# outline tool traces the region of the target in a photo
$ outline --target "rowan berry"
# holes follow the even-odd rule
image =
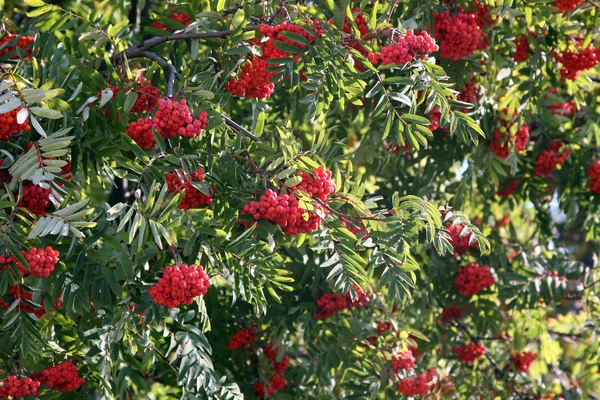
[[[483,32],[482,28],[479,24],[479,18],[477,14],[473,13],[466,13],[460,9],[455,15],[451,15],[447,9],[444,13],[434,13],[434,37],[439,41],[440,55],[443,58],[448,58],[452,60],[458,60],[466,57],[485,46],[487,41],[487,35]]]
[[[180,265],[168,266],[164,268],[163,276],[148,291],[149,295],[153,298],[154,302],[170,308],[178,307],[181,304],[192,304],[195,298],[200,296],[206,294],[210,285],[210,279],[201,266],[182,264]]]
[[[29,119],[25,119],[23,123],[19,124],[17,120],[17,114],[24,107],[20,106],[15,109],[6,113],[0,114],[0,140],[4,141],[8,141],[10,135],[15,135],[22,131],[26,132],[30,131]]]
[[[35,215],[40,216],[46,213],[51,204],[50,200],[51,188],[44,188],[40,185],[36,185],[32,182],[26,179],[23,183],[23,194],[18,206],[19,207],[25,208]]]
[[[415,364],[415,359],[411,351],[406,351],[400,353],[396,355],[392,355],[392,368],[396,373],[402,369],[406,370],[414,368]]]
[[[486,288],[493,286],[495,282],[494,278],[491,274],[489,267],[484,267],[474,263],[470,263],[468,266],[459,268],[458,274],[454,280],[454,282],[459,293],[465,296],[469,296],[474,295]]]
[[[570,155],[570,150],[568,147],[564,148],[562,142],[551,142],[547,145],[551,148],[540,153],[536,161],[536,166],[533,173],[537,176],[551,177],[551,172],[555,170],[558,166],[563,164]]]
[[[532,363],[538,358],[538,355],[530,352],[531,351],[523,351],[525,352],[511,354],[510,358],[513,363],[518,370],[524,372],[528,372],[530,368]]]
[[[29,377],[23,378],[19,378],[15,375],[10,375],[9,377],[3,380],[3,384],[0,388],[0,398],[9,398],[13,399],[20,398],[30,395],[37,396],[37,390],[41,384],[40,382]]]
[[[472,342],[467,346],[458,346],[452,347],[452,351],[457,357],[458,361],[463,362],[469,364],[484,355],[485,355],[486,349],[484,345]]]
[[[589,186],[590,190],[597,194],[600,194],[600,160],[596,161],[588,167],[587,174],[589,178]]]
[[[561,14],[569,10],[571,10],[577,8],[580,4],[584,2],[586,0],[554,0],[553,4],[558,10]]]
[[[42,384],[48,384],[48,389],[64,392],[70,392],[79,388],[85,381],[85,380],[78,375],[77,369],[71,361],[67,361],[52,367],[30,375],[32,378],[38,381]]]
[[[471,232],[461,237],[461,234],[466,225],[462,224],[458,224],[454,225],[450,223],[446,225],[450,239],[450,244],[454,247],[455,254],[459,254],[475,248],[478,246],[478,241],[474,240],[471,244],[471,239],[474,234]]]
[[[461,307],[455,306],[450,306],[446,308],[445,308],[442,313],[442,322],[444,323],[448,323],[462,319],[463,314],[466,308],[466,306]]]
[[[156,142],[152,130],[152,120],[149,118],[140,118],[136,121],[130,122],[125,132],[125,134],[133,139],[138,146],[145,149],[149,149],[154,148]]]
[[[152,120],[152,127],[157,130],[162,137],[166,139],[180,136],[190,138],[196,137],[202,134],[208,123],[208,114],[204,111],[200,112],[198,118],[194,119],[191,114],[185,98],[178,102],[167,99],[160,99],[158,102],[158,108]]]
[[[562,65],[560,71],[561,77],[564,79],[576,80],[581,71],[593,68],[600,60],[600,51],[590,44],[586,48],[575,51],[568,49],[555,57]]]
[[[252,326],[251,328],[238,330],[229,340],[227,348],[228,350],[232,350],[244,348],[248,347],[257,337],[256,328]]]
[[[203,193],[195,187],[192,182],[195,181],[201,182],[205,180],[204,168],[200,168],[187,177],[186,177],[183,168],[168,174],[165,177],[168,188],[171,193],[178,193],[184,190],[184,194],[179,205],[179,208],[186,210],[212,204],[212,191],[207,195]]]
[[[402,379],[397,386],[396,390],[400,393],[406,396],[412,396],[425,395],[430,392],[431,388],[431,381],[433,377],[431,373],[423,373],[414,378],[410,378]]]

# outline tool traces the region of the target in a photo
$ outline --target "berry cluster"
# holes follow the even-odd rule
[[[155,87],[154,87],[150,81],[143,77],[138,80],[139,87],[135,89],[138,95],[136,100],[130,111],[136,113],[140,113],[152,111],[158,103],[160,94],[159,90]]]
[[[19,285],[14,285],[10,287],[9,291],[13,298],[13,300],[20,299],[24,299],[32,302],[32,294],[26,291]],[[39,308],[35,308],[21,301],[19,307],[21,311],[34,314],[36,317],[41,318],[46,312],[44,306],[44,301],[43,298]],[[0,306],[5,312],[9,308],[12,301],[7,302],[9,303],[4,303],[4,301],[0,300]],[[60,298],[54,303],[54,309],[60,308],[62,301]]]
[[[227,350],[234,350],[248,347],[257,337],[256,327],[250,327],[252,328],[238,330],[230,339],[228,343]]]
[[[21,207],[25,208],[35,215],[40,216],[46,213],[48,208],[51,204],[50,200],[51,188],[43,188],[42,186],[33,184],[33,182],[27,180],[23,182],[23,195],[17,207]]]
[[[430,130],[434,131],[440,129],[440,123],[442,114],[437,106],[434,106],[430,111],[428,115],[429,121],[430,119],[430,127],[429,125]]]
[[[24,378],[19,378],[15,375],[11,375],[3,381],[3,386],[0,387],[0,398],[9,398],[13,399],[20,398],[30,395],[37,396],[37,391],[41,383],[38,381],[28,377]]]
[[[459,268],[458,274],[454,280],[454,282],[459,293],[465,296],[469,296],[474,295],[486,288],[493,286],[495,282],[494,278],[491,274],[490,267],[484,267],[474,263],[470,263],[468,266]]]
[[[379,321],[377,326],[375,330],[378,335],[381,335],[393,329],[393,326],[391,322],[387,321]]]
[[[415,359],[411,351],[406,351],[400,353],[396,355],[392,355],[392,369],[397,373],[400,369],[408,370],[414,368],[415,364]]]
[[[587,174],[590,181],[589,186],[590,190],[597,194],[600,194],[600,160],[596,161],[588,167]]]
[[[194,119],[191,115],[189,108],[185,99],[183,99],[178,102],[167,99],[160,99],[158,102],[158,109],[152,120],[152,127],[157,130],[162,137],[166,139],[178,136],[190,138],[200,136],[208,124],[208,114],[204,111],[200,112],[199,118]]]
[[[441,319],[443,323],[449,323],[453,321],[460,320],[463,316],[463,314],[466,308],[466,306],[461,307],[455,306],[449,306],[443,310]]]
[[[326,292],[315,302],[319,310],[316,315],[316,319],[326,319],[346,309],[353,308],[363,308],[369,303],[369,295],[361,290],[356,284],[352,284],[358,296],[357,300],[352,301],[350,293],[341,296],[334,293]]]
[[[321,167],[312,171],[314,178],[302,171],[298,176],[302,177],[302,182],[295,186],[290,188],[291,193],[280,195],[269,189],[261,196],[259,201],[253,201],[245,205],[241,210],[241,214],[249,214],[256,220],[264,219],[275,223],[283,228],[285,235],[296,235],[302,233],[311,233],[320,227],[322,220],[320,216],[312,212],[308,212],[303,208],[299,206],[298,199],[294,196],[294,191],[300,190],[322,201],[326,201],[331,194],[335,191],[335,184],[331,179],[331,172]],[[241,224],[248,226],[252,225],[255,221],[245,222],[240,221]],[[322,206],[317,206],[324,214],[325,210]]]
[[[490,26],[495,20],[490,11],[485,5],[475,0],[473,3],[475,13],[476,13],[479,26],[483,29]]]
[[[187,12],[183,12],[181,13],[172,13],[170,17],[171,20],[182,23],[186,28],[191,22],[191,18]],[[150,25],[154,28],[163,30],[168,32],[172,30],[172,28],[168,26],[157,21],[153,21],[152,25]]]
[[[6,113],[0,114],[0,140],[4,141],[8,141],[10,135],[15,135],[21,131],[27,132],[31,130],[30,129],[29,120],[27,119],[20,125],[17,121],[17,116],[18,112],[23,108],[20,106],[15,109]]]
[[[136,121],[130,122],[125,132],[125,134],[133,139],[138,146],[145,149],[150,149],[155,147],[156,141],[153,134],[152,129],[152,120],[149,118],[140,118]]]
[[[265,383],[255,383],[253,386],[254,391],[260,398],[264,398],[266,396],[272,396],[275,392],[284,388],[287,386],[287,380],[279,375],[275,375],[270,378],[269,382]]]
[[[306,172],[300,172],[299,175],[302,179],[300,183],[292,188],[293,191],[300,190],[306,193],[313,198],[317,198],[323,201],[327,201],[328,197],[335,192],[336,187],[335,183],[331,178],[332,172],[321,167],[312,171],[314,178]]]
[[[540,176],[551,177],[551,172],[555,170],[558,165],[563,165],[570,154],[570,148],[567,147],[563,149],[563,143],[559,142],[550,142],[549,145],[550,149],[542,152],[538,157],[536,161],[536,165],[534,172],[536,176]]]
[[[277,391],[287,387],[287,381],[283,376],[290,365],[289,357],[283,356],[279,362],[275,361],[280,348],[273,348],[273,342],[269,342],[268,346],[263,348],[263,353],[271,365],[271,369],[275,374],[265,383],[256,383],[253,387],[258,396],[263,397],[272,395]]]
[[[281,32],[290,32],[302,36],[310,43],[317,38],[308,33],[302,26],[294,24],[283,23],[273,26],[261,24],[258,29],[264,39],[255,39],[251,42],[261,48],[262,52],[262,56],[258,57],[253,57],[245,62],[241,70],[236,77],[231,77],[227,83],[225,89],[236,96],[262,99],[270,97],[274,91],[274,82],[270,81],[278,73],[267,71],[269,65],[267,61],[274,58],[282,58],[289,57],[290,53],[286,52],[275,47],[274,42],[280,41],[300,48],[299,44],[284,37]],[[316,34],[319,35],[324,31],[317,22],[312,27]]]
[[[369,54],[369,57],[375,65],[380,61],[382,65],[392,64],[401,65],[411,62],[414,58],[425,59],[427,55],[439,50],[435,42],[427,32],[423,32],[415,35],[412,29],[408,29],[404,36],[398,37],[396,41],[382,48],[380,52]]]
[[[519,186],[522,180],[518,179],[514,180],[509,182],[503,182],[500,186],[499,191],[498,189],[497,194],[501,197],[507,198],[511,196],[516,190]]]
[[[477,247],[479,241],[475,240],[470,244],[471,238],[474,234],[471,232],[461,237],[461,233],[465,226],[464,224],[458,224],[454,225],[450,223],[446,225],[447,230],[450,237],[450,242],[454,249],[456,255],[468,251]]]
[[[184,170],[182,169],[169,173],[165,177],[169,191],[173,193],[178,193],[183,190],[184,194],[178,208],[186,210],[212,204],[212,192],[208,195],[201,192],[195,187],[193,185],[192,181],[197,181],[201,182],[205,180],[204,168],[200,168],[192,174],[189,178],[185,176]]]
[[[432,368],[428,373],[423,373],[414,378],[401,379],[396,389],[398,392],[406,396],[411,396],[426,395],[431,389],[431,382],[435,375],[435,374]]]
[[[537,38],[536,34],[532,32],[527,33],[529,34],[522,35],[515,39],[514,42],[516,46],[516,49],[514,57],[514,61],[517,62],[525,61],[529,60],[531,53],[531,48],[529,44],[529,37]]]
[[[574,51],[569,49],[564,51],[555,57],[562,65],[560,71],[561,77],[564,79],[576,80],[581,71],[593,68],[600,60],[600,51],[596,49],[590,44],[587,48]]]
[[[364,36],[369,32],[369,28],[368,23],[361,9],[357,7],[352,9],[352,13],[355,14],[354,21],[360,33],[360,37]],[[343,32],[348,34],[352,34],[353,32],[352,28],[346,16],[344,20]]]
[[[570,100],[565,102],[553,104],[548,106],[552,114],[562,116],[569,116],[574,115],[577,111],[576,104],[574,100]]]
[[[472,342],[467,346],[458,346],[452,347],[452,351],[457,357],[458,361],[463,362],[469,364],[480,357],[485,355],[486,349],[484,345]]]
[[[154,302],[172,308],[179,306],[181,304],[191,304],[196,297],[206,294],[210,285],[209,277],[200,266],[182,264],[180,265],[169,266],[165,267],[163,276],[148,291],[149,295],[153,298]]]
[[[434,37],[440,42],[440,56],[443,58],[448,58],[452,60],[458,60],[468,56],[479,49],[485,48],[487,44],[487,37],[479,23],[479,18],[477,14],[473,13],[466,13],[461,9],[455,15],[451,15],[447,9],[444,13],[434,13]]]
[[[351,232],[356,236],[360,236],[358,235],[362,233],[362,238],[365,239],[368,235],[368,231],[365,227],[363,221],[359,221],[358,225],[354,222],[348,220],[342,217],[340,220],[342,226],[347,229]]]
[[[559,13],[563,13],[569,10],[575,9],[577,7],[586,0],[554,0],[553,5],[558,9]]]
[[[16,44],[6,47],[0,51],[0,56],[7,54],[18,48],[25,50],[28,57],[32,57],[32,50],[28,49],[30,45],[34,41],[34,37],[30,36],[22,36],[15,34],[10,33],[6,33],[0,40],[0,46],[13,41],[17,40]],[[14,55],[11,59],[18,59],[18,55]],[[0,36],[2,33],[0,30]]]
[[[48,389],[64,392],[70,392],[79,388],[85,381],[85,380],[78,375],[77,369],[71,361],[67,361],[50,368],[44,370],[31,375],[31,378],[43,384],[48,384]]]
[[[523,351],[525,352],[511,354],[510,358],[513,363],[518,370],[524,372],[528,372],[530,368],[532,363],[538,358],[538,355],[530,352],[531,351]]]
[[[529,129],[526,124],[522,124],[517,131],[513,135],[514,126],[517,122],[510,122],[508,115],[508,109],[504,109],[502,112],[502,117],[500,120],[500,127],[495,129],[494,134],[494,139],[489,147],[492,152],[496,153],[497,157],[502,158],[508,157],[509,151],[513,146],[517,152],[525,151],[529,138]],[[513,117],[516,116],[516,111]]]
[[[48,245],[45,249],[41,248],[30,248],[28,252],[20,251],[30,266],[30,270],[26,270],[24,266],[15,259],[14,261],[24,276],[29,274],[38,277],[49,277],[59,260],[59,252]]]

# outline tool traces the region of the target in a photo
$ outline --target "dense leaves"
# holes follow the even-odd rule
[[[600,211],[599,5],[594,1],[517,2],[485,1],[303,1],[205,0],[198,2],[0,0],[6,12],[0,28],[0,321],[1,397],[238,399],[245,398],[312,398],[583,399],[599,397],[597,263]]]

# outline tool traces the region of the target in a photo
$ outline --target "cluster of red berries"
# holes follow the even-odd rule
[[[590,181],[589,186],[590,190],[595,193],[600,194],[600,160],[596,161],[588,167],[587,174]]]
[[[163,276],[148,291],[149,295],[153,298],[154,302],[172,308],[179,306],[181,304],[192,304],[194,298],[206,294],[210,285],[209,276],[206,274],[201,266],[183,264],[179,265],[169,266],[165,267]]]
[[[149,118],[140,118],[136,121],[130,122],[125,132],[125,134],[133,139],[139,147],[146,149],[154,148],[156,141],[153,134],[152,129],[152,120]]]
[[[457,94],[457,100],[473,104],[478,99],[476,81],[472,73],[473,78],[470,82],[466,83],[462,90]],[[467,109],[463,109],[463,112],[467,112]]]
[[[362,238],[365,239],[368,235],[368,230],[366,229],[362,220],[357,224],[342,217],[340,220],[343,227],[347,229],[351,232],[356,236],[359,236],[362,232]]]
[[[46,213],[48,208],[51,204],[50,198],[51,190],[50,188],[44,188],[40,185],[36,185],[32,182],[26,179],[23,183],[23,194],[18,206],[25,208],[35,215],[40,216]]]
[[[510,197],[516,190],[519,186],[521,182],[521,180],[520,179],[516,179],[509,182],[503,182],[500,186],[499,190],[497,192],[498,195],[505,198]]]
[[[25,50],[28,57],[32,57],[32,50],[28,49],[30,45],[34,41],[34,37],[30,36],[22,36],[15,34],[10,33],[6,33],[0,40],[0,46],[13,41],[16,39],[17,43],[13,45],[5,47],[4,49],[0,50],[0,56],[7,54],[18,48]],[[16,55],[11,58],[17,59],[19,55]],[[2,33],[0,30],[0,36]]]
[[[26,252],[21,250],[21,253],[28,263],[30,267],[29,271],[13,256],[7,258],[5,257],[0,257],[0,263],[1,265],[4,258],[7,263],[14,262],[17,266],[23,276],[30,275],[38,277],[49,277],[59,260],[59,252],[48,245],[46,248],[31,248]]]
[[[429,125],[430,130],[435,131],[439,129],[440,129],[440,123],[442,114],[437,106],[434,106],[430,111],[428,115],[428,117],[430,121],[430,127]]]
[[[322,201],[327,201],[328,197],[335,191],[335,184],[331,178],[331,172],[321,167],[311,172],[314,178],[306,172],[302,172],[298,175],[303,179],[298,185],[290,188],[291,194],[278,194],[269,189],[261,196],[259,201],[253,201],[245,205],[241,210],[241,214],[250,214],[256,221],[263,219],[273,222],[282,227],[285,235],[296,235],[302,233],[309,233],[314,231],[319,228],[322,222],[322,218],[313,212],[308,212],[299,206],[298,200],[294,195],[294,191],[300,190]],[[253,225],[254,221],[240,223],[247,226]],[[319,206],[324,213],[325,209]],[[305,213],[308,217],[305,220]]]
[[[507,226],[510,222],[510,216],[508,215],[504,215],[501,219],[497,220],[496,219],[495,226],[498,227],[503,227]]]
[[[450,237],[450,243],[453,247],[456,255],[468,251],[477,247],[479,241],[475,240],[470,244],[471,238],[474,234],[471,232],[461,237],[461,233],[465,226],[464,224],[458,224],[454,225],[450,223],[446,225],[447,230]]]
[[[536,161],[536,165],[534,172],[536,176],[540,176],[551,177],[551,172],[555,170],[558,165],[562,165],[570,155],[570,147],[563,148],[563,142],[550,142],[549,145],[550,149],[542,152],[538,157]]]
[[[490,26],[497,19],[492,16],[489,8],[488,8],[483,4],[477,1],[474,1],[473,4],[478,21],[479,26],[483,29]],[[473,7],[470,8],[473,9]]]
[[[493,286],[495,282],[494,278],[491,274],[490,268],[481,266],[475,263],[470,263],[468,266],[459,268],[458,274],[454,280],[454,282],[459,293],[465,296],[469,296],[474,295],[486,288]]]
[[[338,313],[346,309],[353,308],[363,308],[369,303],[369,295],[363,291],[355,284],[352,284],[358,296],[357,300],[352,301],[350,293],[341,296],[330,292],[326,292],[315,302],[319,310],[316,315],[316,318],[325,320]]]
[[[569,49],[564,51],[559,55],[556,56],[556,60],[562,64],[560,71],[561,77],[564,79],[576,80],[581,71],[593,68],[600,60],[600,50],[594,48],[594,46],[590,44],[585,49],[581,49],[578,51],[574,51]]]
[[[415,364],[415,357],[411,351],[406,351],[400,353],[396,355],[392,355],[392,369],[397,373],[400,369],[407,370],[414,368]]]
[[[393,329],[393,326],[391,322],[387,321],[379,321],[375,331],[379,335],[381,335]]]
[[[401,379],[396,389],[398,392],[406,396],[413,396],[426,395],[431,389],[431,382],[435,376],[435,372],[432,368],[429,372],[421,374],[414,378]]]
[[[532,363],[538,358],[538,355],[530,352],[531,351],[523,351],[525,352],[511,354],[510,358],[513,363],[518,370],[524,372],[528,372],[530,368]]]
[[[448,58],[452,60],[458,60],[468,56],[477,50],[487,47],[487,37],[479,23],[479,18],[477,14],[473,13],[466,13],[460,9],[455,15],[451,15],[447,9],[444,13],[434,13],[434,37],[439,41],[440,47],[440,56],[443,58]]]
[[[569,10],[575,9],[577,7],[586,0],[554,0],[553,5],[558,9],[559,13],[563,13]]]
[[[130,111],[136,113],[140,113],[152,111],[158,103],[160,95],[160,91],[155,87],[154,87],[150,81],[143,77],[142,77],[136,82],[140,85],[135,89],[138,95],[136,100]]]
[[[484,345],[472,342],[467,346],[458,346],[452,347],[452,351],[457,357],[458,361],[463,362],[468,364],[479,358],[484,355],[485,355],[486,349]]]
[[[197,171],[193,172],[189,178],[185,176],[184,170],[182,169],[167,174],[165,178],[169,191],[173,193],[178,193],[183,190],[184,194],[178,208],[186,210],[212,204],[212,191],[208,196],[193,186],[193,181],[197,181],[201,182],[205,180],[204,168],[199,168]]]
[[[152,127],[157,130],[162,137],[166,139],[178,136],[190,138],[200,136],[208,124],[208,116],[206,111],[201,111],[199,117],[194,119],[191,114],[185,98],[178,102],[168,99],[160,99],[158,102],[158,108],[152,120]]]
[[[227,349],[230,350],[234,350],[248,347],[253,341],[257,338],[256,327],[251,327],[247,329],[240,329],[229,339]]]
[[[300,190],[306,193],[313,198],[317,198],[323,201],[327,201],[328,197],[335,192],[336,187],[335,182],[331,179],[332,175],[332,172],[322,167],[320,167],[312,171],[314,178],[306,172],[300,172],[298,176],[302,178],[302,181],[297,185],[292,188],[292,191]]]
[[[64,392],[70,392],[79,388],[85,381],[85,380],[78,375],[77,369],[71,361],[67,361],[50,368],[44,370],[31,375],[31,378],[43,384],[48,384],[48,389]]]
[[[300,48],[299,44],[288,39],[283,36],[281,32],[290,32],[303,36],[310,43],[317,38],[308,33],[302,26],[295,24],[282,23],[274,26],[262,24],[258,27],[263,39],[255,39],[251,42],[261,48],[262,52],[262,56],[258,57],[253,57],[245,62],[241,70],[236,77],[231,77],[226,85],[225,90],[231,92],[233,95],[248,98],[253,98],[264,99],[269,97],[273,94],[275,83],[270,80],[278,73],[267,71],[269,65],[267,61],[274,58],[282,58],[289,57],[290,53],[286,52],[275,47],[274,42],[277,40]],[[318,36],[324,31],[319,24],[314,24],[312,28]]]
[[[304,209],[299,206],[299,202],[293,194],[278,194],[268,188],[265,194],[261,195],[259,201],[253,201],[245,205],[240,212],[242,214],[249,214],[253,217],[255,221],[245,222],[239,222],[248,227],[257,221],[263,219],[273,222],[283,228],[285,235],[296,235],[302,233],[309,233],[314,231],[320,227],[322,220],[319,216],[313,213],[307,213]],[[308,220],[304,219],[304,214],[308,214]]]
[[[562,103],[553,104],[548,107],[552,114],[562,116],[569,116],[574,115],[577,111],[576,104],[574,100],[570,100]]]
[[[355,14],[354,21],[360,33],[360,37],[365,36],[369,32],[369,28],[368,23],[361,9],[357,7],[352,9],[352,13]],[[353,32],[352,28],[346,16],[344,20],[343,32],[350,34],[354,33]]]
[[[529,36],[537,37],[532,31],[528,34],[522,35],[514,40],[516,47],[514,58],[514,62],[518,62],[530,60],[529,59],[531,53],[531,49],[529,43]]]
[[[13,300],[20,299],[24,299],[32,302],[32,294],[26,291],[19,285],[14,285],[10,287],[9,291],[13,298]],[[43,298],[39,308],[35,308],[23,302],[19,305],[21,311],[33,314],[40,319],[46,312],[44,306],[44,301]],[[0,299],[0,306],[5,312],[9,308],[13,301],[6,303]],[[59,309],[63,301],[59,298],[54,304],[54,309]]]
[[[502,158],[508,157],[510,148],[514,146],[516,151],[520,152],[525,150],[529,140],[529,129],[526,124],[522,124],[514,134],[510,133],[516,123],[511,121],[508,115],[508,109],[505,108],[502,112],[502,118],[500,118],[500,127],[495,129],[494,134],[494,139],[489,147],[492,152],[496,153],[497,157]],[[512,117],[516,116],[516,111]]]
[[[269,342],[268,346],[263,348],[263,353],[271,364],[271,370],[276,373],[265,383],[257,383],[253,385],[253,388],[259,397],[271,396],[277,391],[287,387],[287,381],[283,376],[285,372],[290,365],[289,357],[285,356],[278,362],[274,361],[279,351],[279,348],[273,348],[273,342]]]
[[[443,323],[449,323],[453,321],[459,320],[461,319],[466,308],[466,306],[461,307],[455,306],[449,306],[443,310],[441,319]]]
[[[415,35],[412,29],[408,29],[404,35],[397,38],[395,42],[383,47],[380,52],[369,54],[369,57],[375,65],[380,61],[382,65],[392,64],[401,65],[411,62],[414,58],[425,59],[427,55],[439,50],[439,48],[431,36],[426,31]]]
[[[17,116],[18,112],[23,108],[20,106],[15,109],[6,113],[0,114],[0,140],[5,141],[9,141],[9,135],[15,135],[22,131],[26,132],[30,131],[29,119],[26,119],[21,125],[17,121]]]
[[[15,375],[11,375],[3,381],[3,386],[0,387],[0,398],[9,398],[13,399],[20,398],[30,395],[37,396],[37,391],[41,383],[38,381],[28,377],[24,378],[19,378]]]
[[[182,23],[186,28],[191,22],[191,18],[187,12],[177,13],[175,12],[171,14],[170,19],[174,21]],[[172,30],[172,28],[168,26],[157,21],[153,21],[152,25],[150,25],[154,28],[163,30],[168,32]]]
[[[272,395],[279,390],[284,389],[287,385],[287,380],[279,375],[275,375],[266,383],[255,383],[253,386],[255,393],[261,398]]]

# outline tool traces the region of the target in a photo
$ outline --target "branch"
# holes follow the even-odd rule
[[[124,55],[130,58],[138,51],[143,50],[148,50],[158,45],[171,41],[190,39],[204,39],[225,37],[233,34],[237,30],[225,30],[221,31],[206,32],[194,33],[177,33],[165,36],[155,37],[143,41],[130,47],[117,55],[117,57]],[[242,29],[242,32],[246,32],[256,30],[257,26],[248,26]]]
[[[256,141],[261,141],[261,139],[253,134],[248,130],[237,123],[222,113],[220,115],[224,120],[226,125],[230,126],[232,128],[237,132],[241,133],[241,134],[250,138]]]
[[[150,51],[137,49],[136,51],[133,51],[129,58],[144,57],[154,61],[161,66],[167,75],[167,85],[166,96],[170,98],[172,96],[175,79],[178,74],[175,67],[170,63],[156,54]]]

